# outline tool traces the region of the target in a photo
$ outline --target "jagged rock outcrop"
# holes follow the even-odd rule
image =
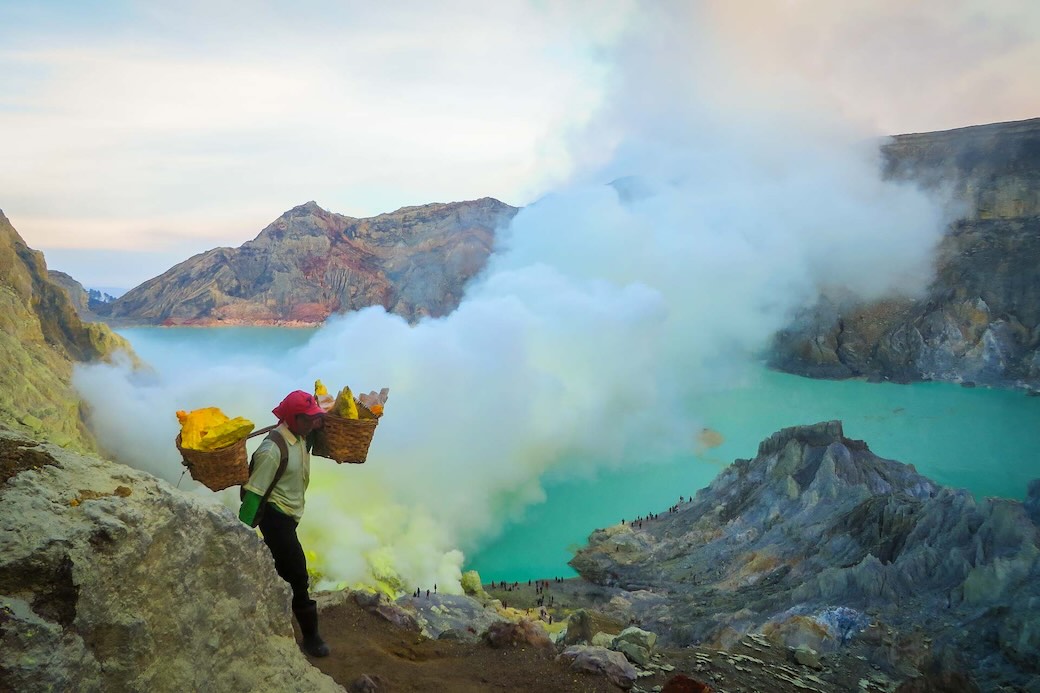
[[[0,211],[0,359],[5,364],[0,370],[0,421],[16,428],[78,450],[94,450],[95,442],[83,424],[80,414],[80,400],[69,385],[74,361],[89,362],[110,358],[117,350],[132,354],[129,344],[103,324],[82,322],[65,290],[50,280],[42,253],[29,248],[4,215]]]
[[[221,505],[173,489],[169,484],[132,469],[37,442],[0,427],[0,571],[0,690],[122,691],[241,690],[337,691],[343,689],[308,664],[294,640],[289,611],[290,595],[259,538]]]
[[[110,302],[96,307],[98,313],[114,324],[212,325],[229,324],[306,325],[319,324],[332,314],[378,305],[413,322],[425,316],[443,316],[459,305],[466,282],[482,269],[493,245],[495,229],[512,218],[517,209],[489,197],[474,201],[407,207],[371,218],[358,219],[328,212],[312,202],[291,209],[240,248],[219,248],[194,256]]]
[[[939,666],[946,671],[969,670],[987,690],[1040,683],[1040,530],[1031,515],[1036,491],[1031,491],[1029,505],[1006,499],[976,500],[969,492],[941,487],[906,465],[874,456],[863,442],[845,438],[839,421],[781,430],[762,443],[754,460],[738,460],[695,496],[654,517],[595,531],[570,563],[585,579],[615,589],[604,597],[603,612],[623,622],[633,620],[672,646],[699,643],[728,648],[747,633],[765,633],[774,643],[826,652],[854,648],[897,678],[913,677]]]
[[[896,136],[882,147],[886,177],[917,182],[925,188],[947,192],[965,214],[949,228],[938,249],[936,275],[926,297],[920,300],[889,300],[866,304],[835,295],[825,296],[776,337],[771,364],[786,371],[817,377],[837,378],[859,376],[900,381],[937,380],[1032,388],[1040,388],[1040,123],[1039,119],[970,127],[950,131]]]
[[[47,275],[49,280],[65,290],[72,306],[81,319],[87,322],[96,322],[98,318],[90,308],[89,294],[82,284],[66,273],[55,270],[48,270]]]

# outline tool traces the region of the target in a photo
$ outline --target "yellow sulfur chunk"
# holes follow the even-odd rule
[[[221,412],[219,408],[213,407],[194,410],[189,413],[179,410],[176,414],[181,424],[181,447],[199,450],[202,437],[207,431],[227,421],[228,417]]]
[[[214,427],[205,432],[199,444],[199,450],[215,450],[229,446],[248,436],[254,428],[254,423],[242,417],[236,417]]]
[[[329,395],[326,387],[319,378],[315,381],[314,388],[314,395],[319,405],[324,411],[329,412],[332,408],[334,404],[333,398]]]
[[[357,406],[350,388],[347,386],[340,391],[337,397],[330,413],[343,418],[354,419],[358,419],[359,415]]]

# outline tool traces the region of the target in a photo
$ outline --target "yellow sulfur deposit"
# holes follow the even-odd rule
[[[335,400],[329,395],[326,387],[321,380],[316,380],[314,386],[314,394],[319,404],[326,412],[343,418],[354,419],[378,419],[383,415],[385,403],[388,396],[389,388],[384,388],[378,393],[374,391],[355,396],[349,387],[344,387],[339,393]]]
[[[349,386],[345,386],[338,394],[330,413],[343,418],[354,419],[359,419],[358,408]]]
[[[240,416],[230,420],[218,407],[207,407],[189,412],[177,411],[176,415],[181,424],[181,448],[207,451],[225,447],[247,436],[253,430],[254,424]]]
[[[327,412],[331,410],[334,404],[333,398],[329,395],[326,387],[319,378],[315,381],[314,388],[314,392],[315,398],[321,408]]]
[[[206,431],[199,444],[201,450],[215,450],[229,446],[248,436],[255,427],[253,422],[243,417],[236,417]]]
[[[199,444],[203,435],[206,430],[227,420],[226,416],[218,408],[209,407],[186,412],[177,410],[176,415],[181,424],[181,448],[199,449]]]

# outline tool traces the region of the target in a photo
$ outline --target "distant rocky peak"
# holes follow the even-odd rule
[[[328,211],[319,206],[316,202],[312,200],[291,209],[287,214],[295,213],[308,214],[327,214]]]
[[[807,425],[785,428],[774,433],[759,444],[758,456],[762,457],[783,450],[792,439],[807,445],[820,446],[826,446],[832,443],[852,443],[865,449],[866,445],[861,441],[848,441],[844,436],[842,422],[838,420],[832,420],[811,425]]]
[[[741,516],[745,522],[766,524],[776,514],[815,513],[826,507],[861,502],[870,496],[895,493],[911,498],[925,499],[935,496],[939,490],[937,485],[917,473],[913,467],[875,456],[863,441],[845,438],[840,420],[782,429],[760,443],[758,455],[752,460],[739,460],[717,477],[710,487],[698,492],[698,500],[717,499],[704,507],[718,506],[725,520]]]

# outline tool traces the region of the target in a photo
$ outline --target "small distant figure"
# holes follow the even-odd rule
[[[437,592],[437,583],[434,583],[433,590],[436,595]]]
[[[425,595],[428,600],[430,596],[430,590],[428,589],[426,589],[426,593]]]

